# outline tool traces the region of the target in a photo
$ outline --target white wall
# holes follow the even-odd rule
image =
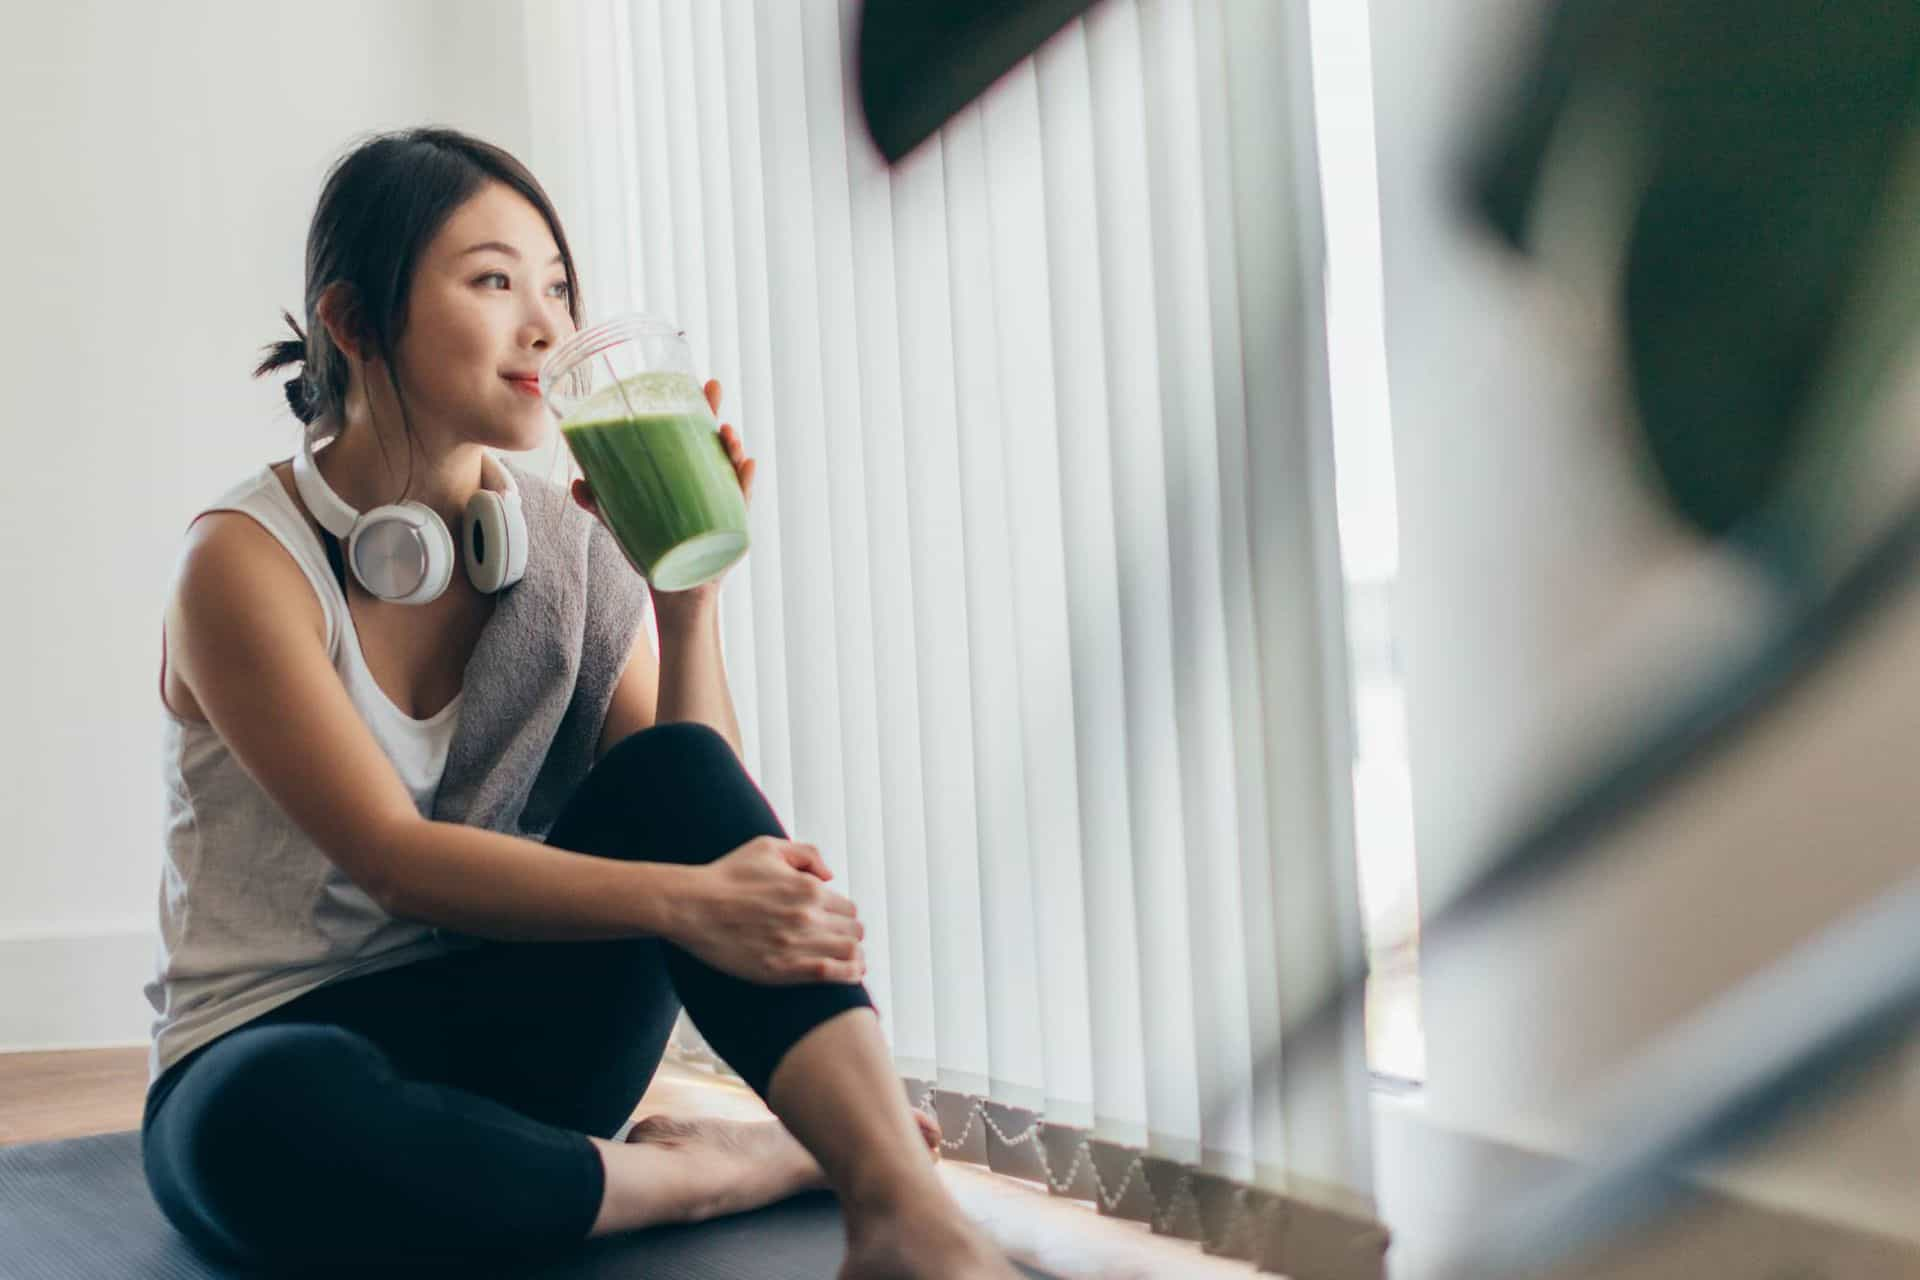
[[[1529,0],[1372,0],[1387,335],[1402,543],[1400,602],[1422,905],[1440,904],[1518,820],[1604,754],[1607,744],[1759,634],[1773,605],[1758,584],[1675,528],[1637,479],[1613,371],[1609,313],[1499,253],[1456,218],[1449,167],[1483,104],[1474,87],[1502,84],[1517,66],[1539,6]],[[1603,865],[1501,919],[1424,974],[1429,1116],[1438,1122],[1553,1151],[1590,1137],[1576,1100],[1665,1028],[1909,872],[1920,807],[1910,782],[1920,695],[1910,656],[1920,644],[1920,608],[1909,608],[1859,660],[1714,774],[1609,840]],[[1920,1116],[1912,1076],[1893,1071],[1870,1095],[1723,1178],[1753,1197],[1912,1239],[1920,1163]]]
[[[152,960],[160,860],[159,621],[179,542],[190,516],[249,469],[290,455],[297,438],[277,380],[247,377],[261,345],[285,335],[280,308],[301,315],[304,236],[325,168],[361,131],[438,122],[472,130],[529,160],[528,90],[520,0],[340,0],[327,4],[211,2],[140,6],[96,1],[11,8],[0,56],[0,120],[5,122],[6,197],[0,201],[0,253],[7,305],[0,309],[0,352],[8,378],[0,446],[15,466],[0,473],[0,542],[8,583],[0,658],[10,688],[0,704],[0,1050],[145,1041],[149,1011],[139,992]]]

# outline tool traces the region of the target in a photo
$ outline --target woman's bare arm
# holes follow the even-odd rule
[[[661,651],[657,675],[657,722],[696,721],[714,728],[733,748],[736,756],[744,760],[740,731],[727,682],[719,634],[719,608],[717,597],[709,595],[687,604],[660,605],[660,596],[655,597]]]
[[[480,828],[415,818],[388,828],[376,838],[387,875],[378,899],[392,915],[483,938],[518,940],[592,941],[644,935],[674,936],[674,912],[697,896],[689,875],[697,869],[670,863],[631,862],[579,853]]]

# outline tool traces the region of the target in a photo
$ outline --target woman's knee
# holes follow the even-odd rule
[[[256,1262],[272,1259],[288,1227],[277,1206],[300,1202],[304,1194],[292,1176],[306,1143],[340,1122],[324,1114],[330,1105],[353,1106],[352,1098],[365,1096],[355,1081],[376,1084],[386,1065],[377,1048],[355,1033],[331,1025],[287,1023],[239,1030],[206,1050],[169,1100],[153,1142],[165,1152],[148,1161],[148,1176],[160,1205],[175,1225],[204,1248]]]
[[[226,1107],[246,1111],[275,1111],[293,1097],[310,1106],[317,1094],[335,1094],[357,1077],[380,1072],[385,1056],[363,1035],[339,1026],[322,1023],[287,1022],[243,1029],[214,1046],[195,1069],[212,1092],[218,1095]]]
[[[673,720],[635,732],[618,742],[597,762],[547,836],[549,845],[626,860],[709,863],[757,835],[785,836],[784,828],[725,737],[705,723]]]
[[[196,1066],[193,1096],[169,1101],[191,1103],[190,1113],[179,1118],[193,1124],[190,1146],[195,1183],[215,1194],[259,1179],[265,1171],[278,1168],[303,1138],[338,1122],[351,1124],[351,1116],[330,1117],[327,1113],[338,1106],[349,1110],[390,1072],[380,1051],[359,1034],[332,1025],[288,1023],[241,1031],[215,1047]]]
[[[624,772],[637,768],[649,776],[703,771],[716,767],[740,767],[732,746],[725,737],[710,725],[697,721],[670,721],[658,723],[630,734],[611,747],[594,766],[594,771]]]

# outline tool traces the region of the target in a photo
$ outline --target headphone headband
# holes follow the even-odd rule
[[[347,538],[361,514],[337,495],[321,473],[314,460],[314,438],[303,432],[301,447],[292,460],[296,486],[307,505],[324,529],[342,539]],[[482,487],[515,499],[519,497],[518,486],[509,469],[487,449],[482,448]],[[339,438],[337,432],[320,438],[331,444]]]

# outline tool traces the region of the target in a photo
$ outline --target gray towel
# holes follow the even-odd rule
[[[519,484],[530,545],[525,577],[503,592],[465,669],[463,705],[433,805],[431,817],[544,841],[572,791],[590,770],[611,696],[650,603],[648,587],[603,525],[573,502],[565,487],[503,458]]]

